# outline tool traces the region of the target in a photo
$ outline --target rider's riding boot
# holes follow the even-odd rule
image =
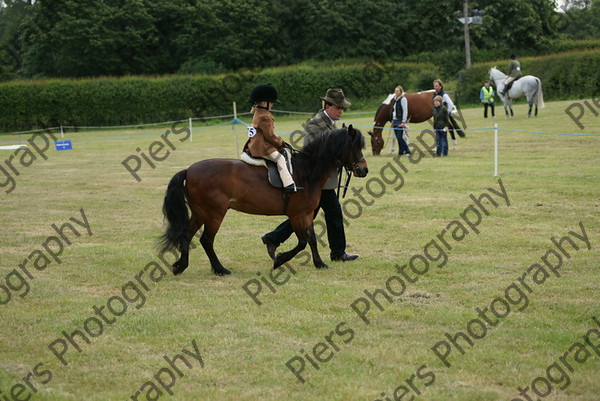
[[[296,186],[295,184],[291,184],[283,188],[285,192],[295,192],[305,189],[302,187]]]

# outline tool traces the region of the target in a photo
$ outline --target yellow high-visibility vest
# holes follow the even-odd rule
[[[485,103],[494,102],[494,91],[492,87],[486,88],[485,85],[482,89],[484,99],[483,99]]]

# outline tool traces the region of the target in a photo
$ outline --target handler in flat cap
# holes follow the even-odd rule
[[[315,218],[320,208],[324,212],[327,229],[328,240],[330,249],[330,256],[332,261],[349,261],[357,259],[359,255],[346,253],[346,240],[343,222],[342,209],[335,191],[338,184],[338,171],[334,171],[323,188],[319,206],[315,211]],[[325,96],[321,98],[323,106],[312,119],[306,123],[305,128],[304,146],[327,131],[338,128],[335,124],[342,117],[343,113],[352,103],[345,98],[342,88],[332,88],[327,91]],[[293,232],[291,222],[287,219],[273,231],[262,236],[262,241],[266,245],[270,257],[274,259],[277,247],[291,236]]]

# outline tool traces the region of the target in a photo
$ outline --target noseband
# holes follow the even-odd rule
[[[365,159],[363,155],[360,159],[351,165],[351,169],[346,168],[347,170],[351,170],[353,173],[357,173],[357,172],[359,168],[360,163],[365,161]]]
[[[348,166],[345,163],[338,159],[336,163],[336,167],[344,167],[347,171],[356,172],[359,168],[359,164],[365,160],[364,156],[361,156],[357,161]],[[358,153],[352,158],[355,160],[358,158]]]

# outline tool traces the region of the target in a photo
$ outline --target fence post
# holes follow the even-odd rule
[[[232,130],[234,130],[236,142],[236,155],[238,156],[240,155],[238,137],[237,132],[235,129],[237,122],[237,105],[235,101],[234,101],[232,105],[233,109],[233,119]]]
[[[63,126],[62,125],[60,126],[61,138],[64,138]]]
[[[498,176],[498,125],[496,122],[494,125],[494,177]]]
[[[193,128],[192,119],[190,116],[189,121],[190,138],[190,142],[192,142],[193,132]]]

